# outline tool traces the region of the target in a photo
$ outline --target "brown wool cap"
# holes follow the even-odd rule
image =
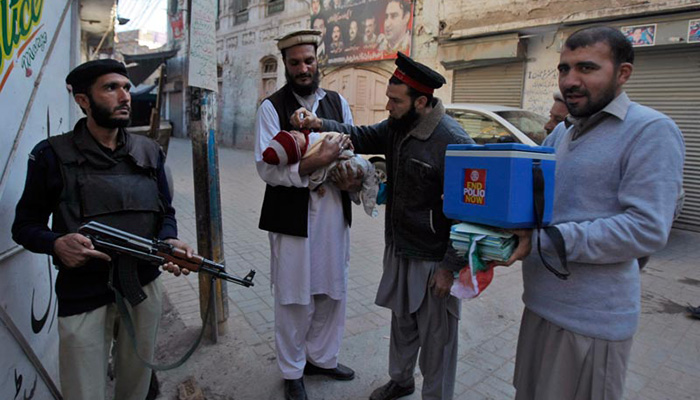
[[[305,44],[311,44],[316,46],[320,45],[322,39],[321,35],[321,31],[317,30],[299,30],[287,34],[277,39],[277,46],[279,50],[284,50],[291,47],[298,45]]]

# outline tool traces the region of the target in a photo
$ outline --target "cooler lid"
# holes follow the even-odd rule
[[[478,151],[516,151],[536,153],[552,154],[556,151],[553,147],[539,146],[534,146],[518,143],[491,143],[483,145],[471,144],[451,144],[447,146],[447,150]]]

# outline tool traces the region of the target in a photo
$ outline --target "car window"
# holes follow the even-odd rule
[[[518,142],[517,138],[510,133],[503,125],[491,119],[487,116],[472,112],[452,109],[447,111],[447,114],[457,120],[468,134],[477,144],[496,143],[509,143]]]
[[[539,145],[543,141],[546,136],[544,126],[548,121],[548,119],[532,112],[523,110],[516,111],[500,111],[496,113],[513,125]]]

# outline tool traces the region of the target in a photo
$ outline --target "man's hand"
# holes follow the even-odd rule
[[[192,257],[195,253],[194,249],[190,246],[184,242],[183,242],[178,239],[171,238],[163,241],[170,244],[174,247],[179,249],[185,251],[188,259]],[[162,269],[175,275],[176,276],[180,276],[180,274],[188,275],[191,271],[185,268],[180,268],[178,265],[171,262],[169,262],[162,265],[161,266]]]
[[[511,256],[508,260],[504,262],[498,261],[492,261],[489,265],[490,267],[500,265],[505,266],[509,266],[516,262],[516,261],[521,260],[528,256],[531,251],[532,244],[531,240],[532,236],[532,229],[517,229],[513,230],[504,230],[507,232],[515,234],[518,238],[518,245],[514,250]]]
[[[90,239],[78,233],[72,233],[60,237],[54,241],[54,253],[60,260],[63,265],[69,268],[79,267],[88,262],[91,258],[95,258],[110,262],[111,260],[110,256],[102,252],[96,250]]]
[[[345,149],[351,148],[352,144],[348,135],[342,135],[337,137],[325,136],[318,151],[311,155],[301,160],[299,167],[299,174],[302,176],[308,175],[320,168],[326,166],[340,157],[342,153]]]
[[[301,107],[294,112],[290,118],[290,123],[295,127],[301,129],[320,130],[322,127],[322,120],[316,116],[311,112],[303,107]]]
[[[453,286],[454,276],[452,272],[448,270],[440,268],[437,268],[436,272],[432,277],[429,285],[433,290],[433,294],[440,298],[443,298],[450,295],[452,284]]]
[[[340,190],[350,192],[356,192],[360,190],[362,186],[362,181],[364,177],[364,172],[358,167],[355,172],[348,163],[340,163],[330,173],[330,179]]]

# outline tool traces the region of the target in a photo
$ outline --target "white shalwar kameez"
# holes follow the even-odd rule
[[[311,190],[308,208],[308,238],[269,232],[271,256],[271,284],[274,290],[275,306],[275,330],[278,364],[284,379],[297,379],[301,377],[307,360],[321,368],[335,368],[344,329],[347,281],[347,272],[349,261],[349,230],[343,215],[341,193],[333,184],[323,184],[323,195]],[[256,139],[255,156],[258,173],[265,182],[274,186],[308,187],[308,176],[299,176],[299,164],[280,166],[267,164],[262,159],[262,153],[280,130],[278,113],[269,100],[264,100],[259,109],[255,127]],[[320,100],[327,94],[321,88],[306,98],[295,95],[300,104],[316,114]],[[351,112],[347,101],[341,96],[344,123],[353,124]]]

